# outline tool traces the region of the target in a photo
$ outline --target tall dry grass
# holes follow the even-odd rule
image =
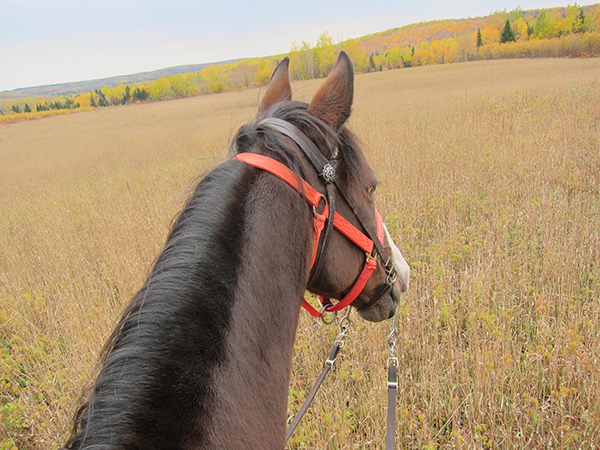
[[[357,76],[353,128],[368,146],[367,155],[379,178],[378,205],[413,270],[412,288],[402,303],[399,344],[400,376],[397,434],[397,448],[594,448],[600,440],[599,358],[600,354],[600,129],[600,60],[497,61],[430,67]],[[257,90],[100,111],[0,126],[0,448],[55,449],[65,436],[79,393],[93,369],[96,356],[123,306],[139,286],[164,239],[172,216],[179,209],[195,177],[226,158],[228,137],[255,113]],[[385,341],[390,325],[365,323],[355,316],[347,345],[289,447],[317,449],[382,448],[385,431]],[[295,412],[318,374],[337,331],[302,315],[296,346],[289,412]],[[309,99],[320,81],[295,83],[296,98]]]

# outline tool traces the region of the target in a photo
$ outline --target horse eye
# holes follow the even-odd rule
[[[367,192],[370,194],[373,194],[374,193],[376,189],[376,185],[371,185],[367,188]]]

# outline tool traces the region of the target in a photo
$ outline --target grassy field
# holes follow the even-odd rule
[[[600,424],[600,59],[564,60],[496,61],[425,67],[357,76],[353,128],[367,145],[367,156],[383,185],[378,190],[378,206],[413,271],[412,287],[402,303],[398,356],[400,361],[397,448],[599,448]],[[64,440],[79,394],[93,371],[97,355],[124,305],[140,286],[164,240],[171,220],[199,176],[226,158],[230,136],[255,114],[259,90],[102,110],[0,126],[0,449],[54,449]],[[331,375],[288,448],[325,449],[383,448],[385,429],[385,340],[391,323],[370,324],[355,316],[349,339]],[[322,366],[336,331],[302,314],[296,347],[289,413],[296,411]],[[293,84],[296,99],[308,100],[322,82],[317,80]]]

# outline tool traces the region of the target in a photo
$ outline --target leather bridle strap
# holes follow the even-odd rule
[[[338,191],[352,210],[359,223],[374,243],[375,250],[384,263],[390,287],[398,278],[403,285],[403,280],[398,276],[394,265],[391,259],[387,255],[383,246],[383,240],[375,239],[375,235],[360,212],[356,207],[352,199],[345,195],[337,182],[335,166],[329,161],[312,141],[301,131],[296,127],[288,122],[275,118],[267,118],[258,123],[258,127],[268,128],[277,131],[293,140],[309,159],[319,175],[327,185],[331,183],[336,185]],[[337,153],[337,148],[332,153]]]
[[[322,180],[325,184],[326,190],[326,199],[330,209],[324,229],[322,233],[317,253],[314,257],[315,261],[309,278],[308,285],[312,285],[315,281],[323,266],[323,258],[321,258],[327,242],[330,232],[333,227],[332,213],[335,211],[335,196],[333,186],[335,180],[336,174],[335,166],[328,160],[323,155],[316,145],[307,136],[294,126],[283,120],[275,118],[267,118],[258,123],[257,128],[270,129],[286,136],[294,141],[308,158]]]
[[[252,153],[241,153],[232,158],[269,172],[286,182],[290,186],[300,193],[313,208],[314,216],[314,247],[311,265],[313,267],[320,237],[323,229],[325,220],[329,215],[333,214],[332,226],[362,250],[366,256],[366,262],[355,284],[341,301],[334,305],[327,305],[326,310],[331,311],[338,311],[350,305],[362,291],[377,266],[377,262],[372,255],[374,244],[375,243],[338,213],[330,210],[329,205],[325,205],[322,213],[317,213],[317,208],[324,197],[304,180],[298,177],[296,173],[282,164],[266,156]],[[322,313],[318,311],[304,299],[302,305],[314,317],[323,317]]]
[[[257,128],[268,128],[277,131],[293,140],[300,148],[308,158],[318,173],[325,183],[331,183],[335,181],[335,168],[331,162],[325,157],[316,145],[305,134],[292,124],[281,119],[273,118],[267,118],[259,122]]]
[[[333,346],[329,357],[326,361],[322,371],[301,407],[295,415],[293,420],[288,427],[286,431],[286,443],[294,432],[312,402],[324,379],[333,366],[342,347],[342,343],[336,341]]]

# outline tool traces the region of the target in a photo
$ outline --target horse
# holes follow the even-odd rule
[[[309,104],[292,100],[288,58],[282,59],[273,74],[254,120],[240,128],[230,145],[230,158],[202,178],[172,225],[164,247],[154,262],[146,281],[125,309],[100,356],[98,374],[85,396],[86,400],[76,412],[72,430],[64,449],[172,450],[177,449],[284,449],[288,392],[295,335],[306,289],[321,296],[326,310],[351,304],[366,321],[380,321],[392,318],[402,292],[408,288],[410,270],[375,208],[373,195],[378,182],[364,156],[358,138],[348,129],[354,90],[354,69],[348,56],[343,51]],[[322,163],[322,174],[314,167]]]

